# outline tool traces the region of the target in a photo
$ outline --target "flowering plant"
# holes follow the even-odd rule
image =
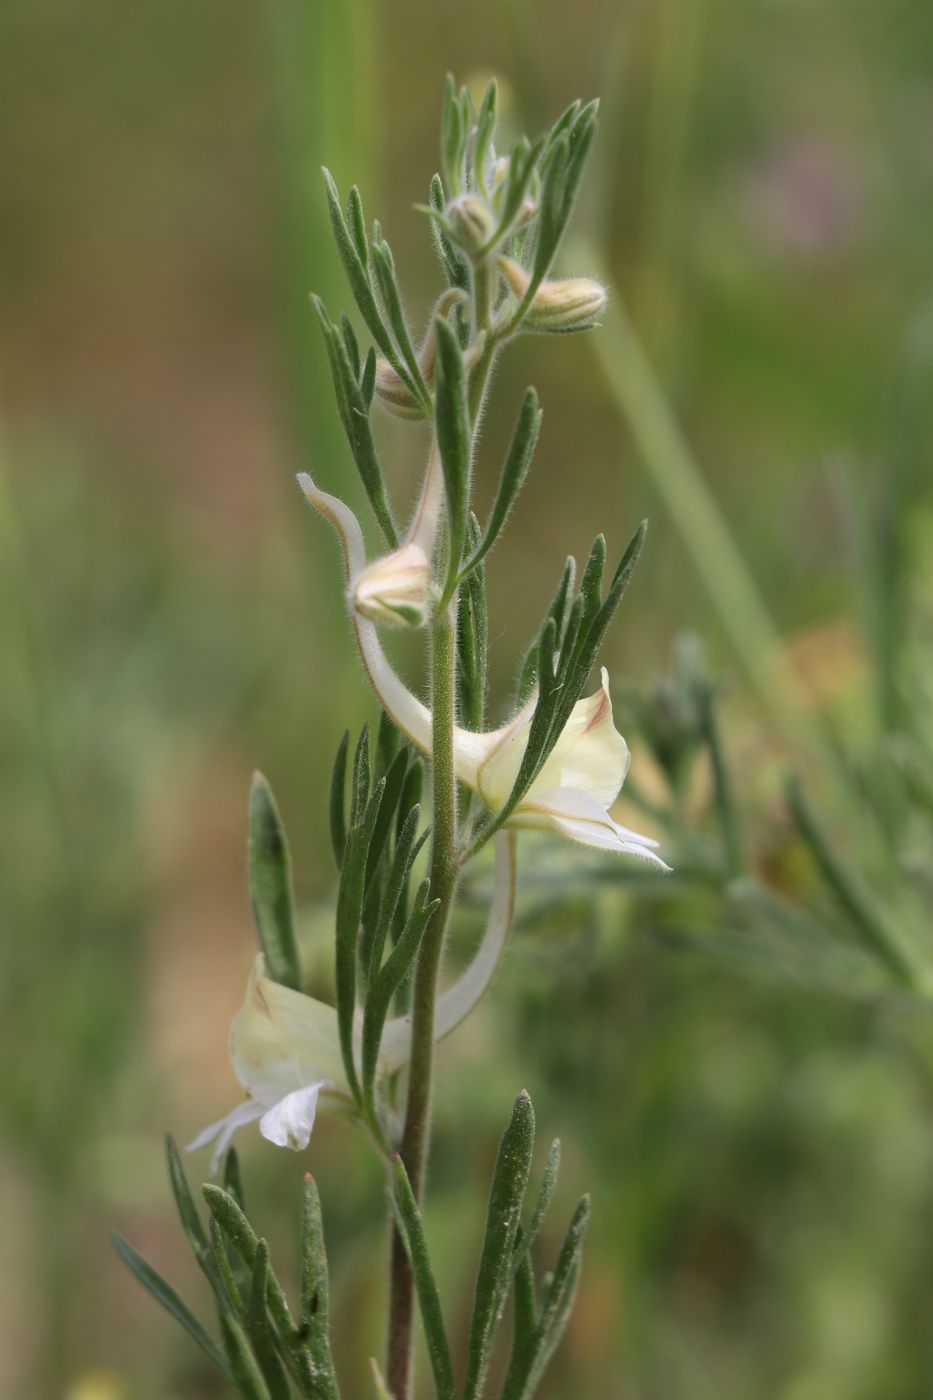
[[[440,174],[431,182],[427,214],[446,281],[417,352],[403,306],[391,251],[377,223],[368,231],[358,190],[345,203],[325,171],[333,233],[357,308],[374,343],[364,355],[346,315],[336,326],[318,298],[311,298],[326,344],[342,423],[387,553],[369,558],[361,525],[349,507],[303,474],[298,480],[310,505],[336,532],[343,558],[348,613],[365,674],[382,711],[375,760],[365,728],[349,758],[349,734],[339,745],[330,798],[332,844],[339,874],[335,919],[335,1007],[307,995],[295,929],[289,851],[269,784],[257,775],[249,806],[249,875],[260,950],[230,1036],[233,1068],[248,1098],[191,1142],[191,1151],[214,1143],[211,1175],[222,1169],[224,1183],[203,1188],[211,1216],[205,1231],[170,1139],[170,1173],[184,1228],[217,1300],[223,1346],[207,1335],[170,1287],[121,1239],[122,1256],[245,1396],[338,1395],[328,1338],[326,1265],[319,1203],[313,1179],[306,1176],[301,1231],[302,1283],[299,1310],[293,1314],[244,1209],[232,1134],[253,1121],[270,1143],[306,1149],[318,1109],[329,1105],[355,1116],[386,1163],[393,1225],[385,1380],[373,1363],[376,1393],[406,1400],[412,1393],[415,1301],[420,1311],[437,1396],[488,1395],[492,1350],[507,1299],[512,1298],[513,1350],[501,1394],[511,1400],[533,1394],[572,1308],[590,1204],[582,1199],[539,1297],[530,1250],[553,1193],[560,1154],[553,1144],[530,1218],[522,1219],[534,1148],[534,1115],[528,1094],[519,1093],[499,1149],[476,1283],[465,1374],[457,1380],[420,1216],[429,1141],[435,1042],[463,1021],[487,989],[507,941],[515,902],[518,832],[531,828],[666,869],[653,840],[621,826],[610,813],[630,762],[626,742],[615,728],[607,672],[592,695],[584,695],[605,634],[628,584],[645,536],[640,524],[604,589],[606,544],[597,537],[580,576],[568,558],[536,639],[521,666],[514,714],[497,728],[487,726],[485,561],[498,540],[527,474],[542,421],[536,393],[527,389],[485,527],[472,511],[472,482],[479,424],[498,352],[523,331],[570,332],[591,327],[606,304],[606,290],[593,279],[560,280],[551,272],[572,211],[596,124],[597,104],[573,103],[543,137],[495,150],[496,88],[491,83],[478,109],[449,81],[443,107]],[[390,414],[430,424],[430,444],[419,498],[408,531],[398,530],[370,421],[376,399]],[[463,871],[492,841],[494,874],[485,935],[467,969],[445,990],[439,985],[444,946]],[[430,644],[429,703],[422,702],[394,670],[382,646],[379,627],[426,629]],[[422,830],[421,792],[427,774],[431,826]],[[424,847],[427,871],[411,890]]]

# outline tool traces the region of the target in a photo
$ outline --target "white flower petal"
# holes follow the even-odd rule
[[[261,1135],[275,1145],[300,1150],[307,1147],[314,1124],[319,1095],[323,1085],[323,1081],[310,1084],[291,1092],[264,1114],[259,1123]]]
[[[323,1080],[338,1094],[349,1095],[340,1048],[336,1012],[333,1007],[278,983],[266,976],[264,959],[260,953],[255,960],[244,1003],[234,1020],[231,1030],[231,1057],[237,1078],[265,1109],[269,1109],[290,1093]]]
[[[592,795],[579,789],[561,788],[535,794],[534,799],[522,803],[512,819],[514,826],[553,832],[594,848],[636,855],[665,870],[671,869],[652,849],[658,844],[652,839],[621,827]]]
[[[186,1150],[190,1153],[196,1151],[216,1140],[209,1166],[209,1175],[213,1176],[218,1169],[224,1154],[234,1134],[239,1128],[259,1119],[264,1111],[262,1106],[253,1100],[239,1104],[226,1116],[203,1130],[188,1144]]]

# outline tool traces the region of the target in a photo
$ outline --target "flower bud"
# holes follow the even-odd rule
[[[496,219],[485,200],[476,195],[462,195],[448,204],[446,212],[447,220],[453,237],[469,253],[475,253],[486,246],[496,229]]]
[[[374,388],[386,408],[396,416],[408,420],[420,420],[426,416],[424,407],[401,377],[385,358],[377,357]],[[418,357],[419,367],[425,384],[429,391],[433,390],[437,349],[436,336],[436,318],[446,316],[456,304],[464,304],[469,300],[467,295],[461,288],[448,288],[439,298],[433,310],[426,337]]]
[[[431,575],[430,564],[424,549],[418,544],[410,542],[367,566],[357,577],[352,588],[354,605],[361,614],[374,622],[392,627],[421,627],[427,619]]]
[[[527,329],[550,332],[565,332],[585,329],[591,326],[607,304],[607,291],[600,282],[590,278],[578,278],[543,281],[536,292],[524,318]],[[515,296],[521,301],[530,285],[530,274],[512,259],[503,256],[498,259],[499,269]]]
[[[408,420],[419,420],[425,417],[425,409],[421,402],[386,359],[377,357],[374,383],[375,391],[386,408],[396,416]],[[422,364],[422,372],[429,389],[433,378],[433,368],[430,376],[426,373]]]

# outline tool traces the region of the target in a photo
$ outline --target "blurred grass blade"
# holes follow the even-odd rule
[[[799,833],[810,850],[822,877],[840,907],[852,922],[864,941],[881,960],[902,986],[910,990],[917,990],[918,972],[910,951],[905,945],[899,933],[860,876],[846,864],[834,848],[816,812],[805,795],[796,777],[790,776],[786,786],[788,803]]]
[[[227,1359],[214,1340],[190,1311],[167,1281],[116,1231],[111,1231],[111,1239],[114,1247],[121,1258],[144,1288],[176,1319],[214,1364],[230,1381],[234,1380]]]
[[[482,1394],[497,1328],[513,1277],[515,1241],[528,1182],[536,1126],[530,1096],[523,1089],[516,1098],[509,1123],[501,1139],[491,1188],[483,1247],[476,1280],[462,1400],[474,1400]]]
[[[431,1266],[419,1213],[404,1166],[400,1158],[396,1157],[394,1167],[393,1209],[414,1277],[436,1392],[437,1400],[457,1400],[457,1392],[437,1287]]]
[[[370,1358],[370,1366],[375,1392],[376,1400],[392,1400],[383,1377],[379,1368],[378,1364],[374,1358]]]
[[[269,975],[275,981],[296,990],[301,987],[301,974],[295,933],[290,856],[283,824],[269,784],[261,773],[255,772],[250,792],[248,852],[249,882],[254,918]]]

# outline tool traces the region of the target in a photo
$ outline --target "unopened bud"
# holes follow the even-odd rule
[[[386,359],[377,357],[374,385],[375,390],[383,404],[396,416],[410,420],[419,420],[425,417],[425,408],[421,401]],[[429,388],[431,380],[422,367],[422,372]]]
[[[458,243],[468,252],[475,253],[486,246],[496,229],[496,219],[485,200],[476,195],[462,195],[448,204],[446,212],[447,220],[452,234]]]
[[[608,299],[605,287],[594,279],[586,278],[543,281],[535,293],[524,319],[527,329],[552,332],[565,332],[589,328],[605,308]],[[530,274],[511,258],[499,257],[498,268],[515,295],[521,302],[530,284]]]
[[[424,549],[416,543],[409,543],[368,565],[357,577],[353,586],[353,599],[356,609],[373,622],[392,627],[421,627],[427,619],[431,577],[430,564]]]
[[[382,357],[377,357],[374,388],[385,407],[396,416],[408,420],[420,420],[426,416],[425,407],[389,362]],[[450,288],[441,295],[432,313],[427,334],[418,358],[419,367],[425,384],[429,391],[433,390],[437,348],[436,339],[436,317],[445,317],[455,304],[468,302],[467,294],[460,288]]]

